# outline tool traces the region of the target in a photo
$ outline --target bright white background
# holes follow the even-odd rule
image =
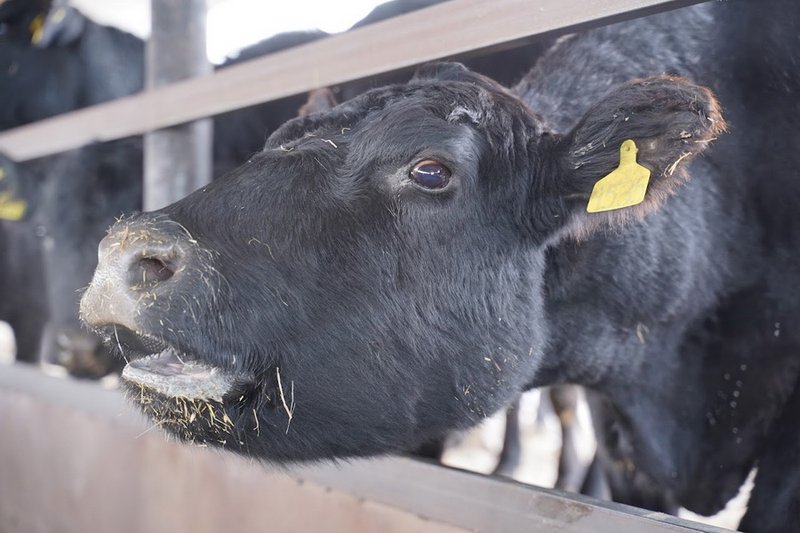
[[[385,0],[207,0],[209,6],[207,23],[208,57],[214,63],[221,63],[226,56],[235,54],[241,48],[280,32],[315,28],[331,33],[345,31]],[[98,22],[116,26],[144,38],[150,33],[150,0],[71,0],[71,4]]]

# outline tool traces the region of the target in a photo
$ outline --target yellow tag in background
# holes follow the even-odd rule
[[[19,200],[11,200],[11,193],[0,193],[0,220],[18,221],[23,218],[27,209],[27,206],[26,202]]]
[[[44,15],[40,14],[30,22],[29,27],[29,31],[31,35],[31,42],[34,44],[38,44],[42,39],[44,32],[44,24],[45,20]]]
[[[638,150],[633,140],[627,139],[620,146],[620,162],[618,167],[595,183],[587,207],[587,212],[592,213],[614,210],[639,204],[644,200],[650,176],[650,170],[636,162],[636,155]]]

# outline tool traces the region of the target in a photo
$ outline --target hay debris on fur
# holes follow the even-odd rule
[[[284,391],[280,374],[280,368],[276,366],[276,374],[279,390],[280,398],[284,409],[289,419],[287,424],[286,433],[288,433],[293,417],[295,403],[294,394],[294,380],[291,381],[290,399],[290,403],[287,404]]]
[[[691,155],[690,151],[686,153],[684,153],[674,162],[672,164],[667,170],[667,175],[672,176],[677,168],[678,165],[682,160]]]
[[[184,397],[168,397],[142,384],[137,384],[137,387],[127,386],[129,396],[133,394],[144,412],[155,424],[143,432],[140,436],[150,431],[156,427],[160,427],[188,442],[203,445],[209,438],[219,444],[228,441],[227,435],[233,437],[235,442],[243,441],[244,436],[239,434],[232,419],[226,411],[223,404],[215,400],[196,399]]]

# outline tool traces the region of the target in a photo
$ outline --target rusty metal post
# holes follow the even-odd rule
[[[144,210],[158,209],[179,199],[210,181],[211,177],[212,135],[213,135],[211,118],[207,118],[157,131],[145,135],[144,165],[145,169],[144,188]],[[151,89],[187,78],[205,75],[213,71],[206,55],[206,0],[151,0],[152,31],[146,47],[146,89]]]

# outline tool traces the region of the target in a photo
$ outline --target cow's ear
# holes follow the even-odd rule
[[[718,103],[710,90],[676,77],[661,76],[632,81],[619,87],[593,106],[570,133],[557,141],[552,151],[559,176],[548,195],[561,213],[553,213],[567,223],[567,231],[576,235],[585,234],[599,225],[617,223],[647,214],[655,209],[687,179],[685,165],[691,158],[704,150],[726,128]]]
[[[338,104],[332,91],[327,88],[321,88],[310,92],[307,101],[298,111],[298,116],[303,117],[307,116],[311,114],[328,112]]]
[[[32,35],[32,43],[39,48],[67,47],[80,39],[85,29],[86,19],[80,12],[62,2],[54,2],[52,8],[44,15],[40,26],[36,28]]]

